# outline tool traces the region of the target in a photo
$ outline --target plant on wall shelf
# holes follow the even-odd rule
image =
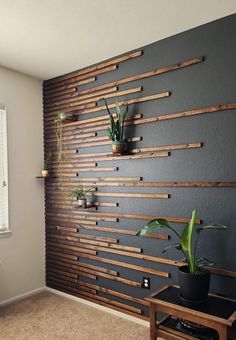
[[[174,248],[182,253],[184,258],[179,261],[186,261],[187,265],[180,266],[179,271],[179,279],[181,295],[182,299],[186,301],[204,301],[207,296],[209,290],[210,276],[210,272],[202,267],[214,265],[214,263],[206,258],[197,256],[197,247],[200,235],[202,231],[215,229],[222,230],[226,229],[226,226],[218,224],[212,224],[204,226],[199,226],[196,224],[197,216],[197,210],[195,209],[192,213],[192,217],[183,230],[182,233],[178,233],[173,226],[172,228],[166,219],[155,219],[148,222],[146,226],[137,233],[137,235],[143,236],[150,233],[159,228],[169,228],[176,235],[178,242],[164,248],[163,253],[165,253],[169,248]]]
[[[110,122],[110,126],[107,130],[108,136],[112,142],[112,149],[114,154],[118,154],[117,153],[121,154],[123,153],[125,149],[124,132],[124,126],[125,120],[128,110],[128,106],[126,106],[126,108],[124,112],[120,109],[120,105],[117,99],[116,100],[116,108],[115,117],[113,117],[113,115],[110,110],[106,100],[105,101],[106,108],[109,116]]]
[[[48,168],[51,157],[51,155],[52,155],[50,151],[46,154],[46,156],[44,162],[44,167],[42,171],[42,177],[47,177],[48,175]]]
[[[78,201],[79,206],[83,206],[81,207],[85,208],[87,204],[87,200],[86,197],[87,193],[94,189],[93,188],[85,189],[84,189],[83,185],[80,185],[76,187],[75,188],[69,195],[75,197]]]

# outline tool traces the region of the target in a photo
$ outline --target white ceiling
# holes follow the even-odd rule
[[[150,43],[213,20],[236,12],[236,0],[231,0],[0,0],[0,65],[28,74],[39,79],[46,79],[78,69]]]

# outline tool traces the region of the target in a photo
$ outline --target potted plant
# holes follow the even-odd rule
[[[192,302],[199,303],[204,302],[207,297],[209,291],[210,277],[210,273],[205,266],[210,266],[214,264],[213,262],[203,257],[197,257],[197,247],[200,233],[205,230],[212,230],[214,229],[223,230],[227,228],[225,225],[213,224],[205,226],[200,226],[196,225],[197,213],[196,208],[192,213],[192,217],[183,230],[182,233],[178,233],[165,219],[155,219],[148,222],[146,226],[137,233],[138,235],[143,236],[154,231],[154,230],[165,227],[171,229],[177,237],[178,242],[164,248],[163,253],[165,253],[169,248],[174,248],[183,253],[184,258],[178,261],[187,261],[186,265],[179,266],[180,298],[185,302]]]
[[[86,208],[87,204],[87,200],[86,197],[87,193],[93,189],[94,188],[90,188],[86,190],[84,189],[83,185],[79,185],[73,190],[71,194],[68,195],[75,197],[78,201],[79,206],[83,206],[81,207]]]
[[[47,177],[48,175],[48,167],[51,156],[51,152],[49,151],[46,156],[44,163],[44,167],[42,171],[42,177]]]
[[[112,148],[113,154],[121,154],[125,151],[124,130],[124,124],[125,120],[128,110],[128,106],[126,106],[126,108],[124,112],[121,111],[120,106],[117,99],[116,100],[116,105],[115,120],[110,110],[106,101],[105,99],[105,103],[106,107],[109,117],[110,121],[110,128],[109,126],[107,130],[108,136],[112,142]]]

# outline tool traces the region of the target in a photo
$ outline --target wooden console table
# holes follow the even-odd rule
[[[164,288],[151,294],[146,300],[150,303],[150,340],[155,340],[159,337],[169,340],[175,340],[186,339],[191,340],[196,338],[201,339],[201,337],[197,337],[189,333],[184,333],[183,330],[177,329],[169,326],[173,320],[184,319],[205,327],[211,328],[213,332],[215,331],[216,337],[218,331],[219,339],[222,340],[228,340],[229,332],[232,331],[236,323],[236,301],[216,295],[209,294],[206,303],[199,305],[184,305],[179,297],[179,287],[175,286],[165,286]],[[156,316],[157,311],[168,315],[161,321],[157,323]],[[235,334],[229,339],[236,339]]]

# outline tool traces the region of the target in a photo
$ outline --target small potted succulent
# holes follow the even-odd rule
[[[80,185],[76,187],[69,195],[75,197],[78,201],[78,205],[84,207],[82,208],[86,208],[87,204],[87,201],[86,196],[89,191],[93,190],[93,188],[90,188],[86,190],[84,189],[83,185]]]
[[[48,168],[51,157],[51,152],[49,151],[46,156],[45,159],[44,163],[44,167],[42,171],[41,170],[42,176],[43,177],[48,177]]]
[[[128,106],[126,106],[126,108],[124,112],[121,111],[120,106],[120,105],[117,99],[116,100],[116,106],[115,119],[113,116],[105,99],[105,103],[106,107],[109,117],[110,121],[110,127],[108,127],[107,132],[108,136],[112,142],[112,148],[113,154],[120,154],[124,153],[125,149],[124,132],[124,126],[125,120],[128,110]]]
[[[136,234],[142,236],[150,233],[159,228],[168,228],[172,230],[178,239],[178,242],[168,246],[163,251],[164,254],[169,248],[174,248],[179,251],[184,255],[184,258],[178,261],[186,261],[186,265],[179,266],[180,297],[183,302],[192,303],[201,303],[205,301],[209,291],[210,277],[210,273],[208,269],[203,267],[213,265],[213,262],[203,257],[197,257],[197,247],[200,235],[202,231],[215,229],[222,230],[226,229],[227,227],[223,225],[215,224],[204,226],[200,226],[196,225],[197,211],[193,210],[191,219],[187,224],[181,233],[179,233],[172,227],[169,224],[165,219],[155,219],[151,221],[142,229]]]

